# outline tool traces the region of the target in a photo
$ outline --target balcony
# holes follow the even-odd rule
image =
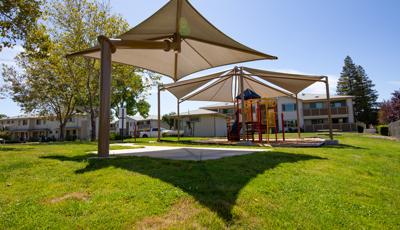
[[[304,109],[303,111],[303,115],[306,116],[319,116],[328,115],[328,109],[326,108],[322,108],[324,109]],[[339,107],[337,108],[331,108],[331,111],[332,115],[337,115],[344,114],[342,115],[348,114],[348,107]]]

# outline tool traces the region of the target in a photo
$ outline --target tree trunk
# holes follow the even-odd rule
[[[60,130],[59,139],[60,141],[64,141],[65,139],[65,128],[66,124],[64,122],[60,122],[59,126]]]

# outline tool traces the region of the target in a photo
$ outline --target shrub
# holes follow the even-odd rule
[[[378,127],[377,125],[377,130],[378,134],[385,136],[388,136],[389,134],[389,130],[388,125],[379,125]]]
[[[5,140],[10,140],[11,138],[11,136],[9,132],[5,131],[0,131],[0,138],[4,139]]]
[[[362,126],[357,126],[357,129],[358,133],[363,133],[364,131],[364,127]]]
[[[121,135],[119,134],[114,133],[110,133],[110,135],[109,139],[112,140],[122,140]]]

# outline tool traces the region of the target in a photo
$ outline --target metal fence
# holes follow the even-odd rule
[[[389,135],[395,137],[400,138],[400,120],[398,120],[398,121],[390,123],[389,126]]]

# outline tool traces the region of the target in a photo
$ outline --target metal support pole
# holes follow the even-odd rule
[[[299,108],[298,94],[296,94],[296,107],[297,123],[297,127],[298,139],[301,139],[300,121]]]
[[[180,140],[180,102],[178,98],[177,100],[177,133],[178,143]]]
[[[246,141],[246,139],[247,127],[245,127],[246,121],[244,107],[244,85],[243,74],[243,70],[244,69],[240,68],[240,79],[241,97],[241,106],[242,122],[242,126],[243,140]]]
[[[160,125],[161,127],[161,122],[160,118],[161,120],[160,104],[160,85],[158,85],[157,103],[158,103],[157,107],[158,113],[158,119],[157,123],[158,127],[158,132],[157,141],[160,142],[161,136]]]
[[[105,158],[109,157],[109,145],[110,115],[110,107],[111,85],[112,54],[115,50],[108,38],[104,36],[99,36],[98,39],[101,49],[101,65],[100,88],[100,110],[99,119],[98,142],[98,157]]]
[[[282,111],[281,115],[281,119],[282,123],[281,122],[282,126],[282,140],[285,141],[285,131],[284,118],[284,114]]]
[[[328,116],[329,130],[329,134],[330,140],[333,140],[332,122],[331,110],[330,93],[329,86],[328,77],[325,77],[326,91],[327,96],[328,110]]]
[[[124,116],[125,110],[123,106],[121,110],[122,114],[122,125],[121,140],[122,144],[124,141],[124,121],[125,123],[124,119]],[[129,130],[129,125],[128,128]]]

